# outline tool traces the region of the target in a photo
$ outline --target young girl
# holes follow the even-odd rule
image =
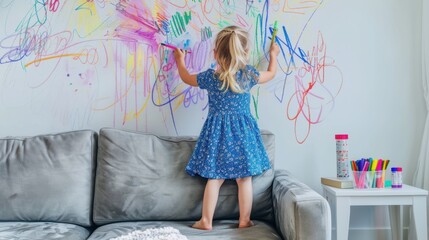
[[[252,181],[252,176],[258,175],[271,168],[269,160],[263,145],[258,126],[250,111],[250,95],[249,91],[255,84],[268,82],[274,78],[277,68],[277,57],[280,47],[276,44],[272,44],[270,48],[270,59],[267,71],[258,72],[255,68],[246,64],[249,57],[249,37],[246,31],[236,26],[229,26],[218,33],[215,43],[214,56],[218,65],[216,70],[210,69],[195,75],[191,75],[186,68],[184,59],[185,53],[182,49],[174,49],[174,55],[180,77],[186,83],[192,86],[198,86],[202,89],[207,89],[209,98],[209,112],[186,170],[192,176],[198,175],[208,179],[205,189],[203,201],[202,216],[192,227],[205,230],[211,230],[213,217],[218,198],[219,190],[225,179],[235,179],[238,186],[238,195],[240,216],[239,221],[239,228],[249,227],[254,225],[250,218],[253,198]]]

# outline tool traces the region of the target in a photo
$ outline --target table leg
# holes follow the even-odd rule
[[[323,195],[324,197],[327,201],[330,207],[331,215],[331,227],[332,225],[335,217],[336,220],[336,209],[334,208],[335,206],[335,197],[331,195],[327,192],[325,188],[323,188]],[[332,237],[333,230],[332,226],[331,229],[331,235]]]
[[[392,239],[395,240],[402,240],[403,238],[403,217],[402,207],[399,205],[390,205],[389,208],[390,223],[392,235]]]
[[[410,222],[410,228],[409,232],[411,233],[411,231],[415,231],[416,237],[417,240],[427,240],[427,218],[426,201],[426,197],[424,196],[416,196],[414,197],[413,198],[413,204],[411,207],[412,214],[412,218]]]
[[[338,197],[336,200],[336,232],[337,240],[344,240],[348,239],[348,235],[350,218],[350,202],[348,197]]]

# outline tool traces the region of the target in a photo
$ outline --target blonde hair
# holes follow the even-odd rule
[[[222,84],[220,89],[226,91],[229,89],[236,93],[242,93],[243,91],[242,87],[238,84],[235,78],[236,73],[241,69],[244,69],[248,61],[249,53],[249,43],[248,41],[249,37],[247,32],[243,29],[239,27],[235,26],[229,26],[220,31],[217,35],[215,43],[216,57],[217,62],[219,67],[215,72],[218,76]]]

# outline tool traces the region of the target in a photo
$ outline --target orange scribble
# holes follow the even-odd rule
[[[285,0],[284,3],[282,11],[286,13],[301,14],[305,14],[305,10],[315,8],[319,6],[320,4],[320,0],[308,0],[304,1],[300,0]]]
[[[39,63],[43,61],[57,58],[68,57],[74,57],[75,59],[82,56],[86,56],[89,54],[76,53],[74,54],[64,54],[52,56],[47,57],[34,60],[26,64],[25,63],[25,67],[27,67],[35,63]]]

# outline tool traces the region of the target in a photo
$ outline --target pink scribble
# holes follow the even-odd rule
[[[319,32],[316,44],[313,48],[311,52],[307,52],[306,61],[303,61],[302,66],[297,71],[295,75],[295,90],[288,102],[287,107],[287,118],[294,121],[295,137],[297,142],[301,144],[306,140],[309,135],[310,131],[312,125],[319,123],[323,120],[324,114],[329,106],[332,108],[335,102],[335,98],[341,89],[343,80],[342,75],[338,68],[335,66],[335,62],[327,57],[327,47],[324,41],[322,34]],[[336,76],[330,76],[328,85],[325,78],[326,74],[329,69],[334,70],[332,74],[339,74]]]
[[[50,1],[45,4],[48,4],[49,8],[48,7],[49,11],[54,12],[56,12],[57,11],[60,4],[60,1],[58,0],[48,0]]]

